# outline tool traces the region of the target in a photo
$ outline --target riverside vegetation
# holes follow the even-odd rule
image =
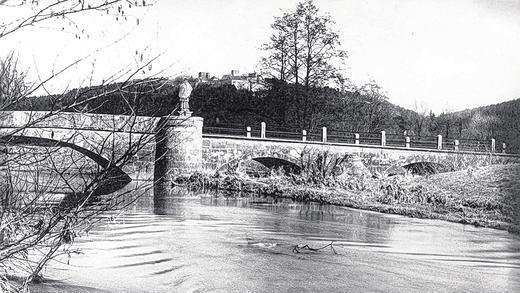
[[[352,165],[352,156],[326,158],[328,154],[318,154],[313,157],[313,161],[306,163],[299,174],[289,174],[282,169],[272,170],[265,176],[243,172],[238,168],[230,168],[214,175],[201,173],[195,173],[188,177],[179,177],[174,184],[182,185],[194,190],[217,191],[218,196],[240,196],[255,195],[288,198],[298,201],[331,204],[373,211],[403,215],[418,218],[438,219],[448,221],[507,230],[513,233],[520,233],[520,164],[506,162],[490,156],[487,160],[474,158],[463,164],[454,164],[449,172],[419,176],[404,171],[397,174],[381,174],[376,172],[372,174],[367,170]]]

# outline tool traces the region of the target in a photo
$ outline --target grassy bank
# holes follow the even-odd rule
[[[399,176],[377,178],[367,177],[353,177],[317,184],[303,180],[297,176],[272,175],[266,178],[251,178],[235,176],[212,177],[196,174],[188,180],[190,187],[231,191],[249,192],[260,195],[289,198],[300,201],[311,201],[408,216],[420,218],[439,219],[461,223],[507,230],[516,233],[520,233],[520,164],[504,164],[470,168],[464,170],[424,176],[399,175]]]

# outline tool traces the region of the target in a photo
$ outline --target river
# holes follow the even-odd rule
[[[174,197],[167,199],[162,210],[156,214],[146,200],[108,223],[95,229],[75,244],[83,253],[70,257],[70,265],[55,262],[44,272],[51,281],[37,287],[35,291],[92,292],[520,292],[520,237],[501,231],[433,220],[415,219],[327,205],[295,203],[289,200],[276,200],[248,198],[229,199],[206,196],[199,197]],[[336,253],[329,247],[319,251],[300,249],[300,253],[293,251],[295,245],[307,245],[316,248],[332,243]]]

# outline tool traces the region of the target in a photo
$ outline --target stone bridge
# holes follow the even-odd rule
[[[114,168],[119,175],[127,176],[128,181],[149,183],[154,183],[156,193],[169,192],[172,180],[178,175],[195,171],[214,172],[233,165],[239,165],[243,162],[257,162],[269,168],[288,167],[295,171],[301,167],[303,155],[310,153],[325,153],[339,155],[357,155],[369,169],[382,172],[416,163],[427,162],[450,166],[470,160],[499,159],[520,161],[520,156],[500,153],[462,151],[442,149],[442,144],[439,140],[439,149],[423,149],[410,147],[410,140],[406,139],[406,146],[386,146],[384,132],[382,132],[380,145],[371,145],[359,143],[358,138],[352,143],[327,142],[325,127],[322,139],[318,141],[290,138],[266,138],[265,123],[258,137],[251,137],[250,127],[242,133],[233,135],[203,133],[203,121],[201,117],[175,116],[160,118],[132,116],[68,113],[30,112],[18,111],[14,112],[0,112],[0,143],[8,148],[26,146],[36,146],[64,148],[70,150],[70,164],[75,163],[82,157],[101,168]]]
[[[298,170],[301,166],[306,155],[313,154],[326,154],[339,156],[350,155],[358,156],[370,170],[384,173],[393,172],[401,167],[406,167],[418,163],[431,163],[445,166],[448,170],[460,164],[464,164],[472,160],[485,160],[496,159],[509,160],[514,159],[520,161],[520,158],[514,155],[456,151],[452,150],[439,150],[399,147],[316,142],[312,141],[301,141],[270,138],[253,138],[205,134],[203,134],[203,165],[206,170],[220,170],[231,164],[238,165],[242,162],[255,161],[265,165],[269,168],[288,167]]]

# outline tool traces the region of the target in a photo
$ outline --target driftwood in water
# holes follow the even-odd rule
[[[334,254],[338,254],[337,253],[333,246],[333,241],[331,241],[331,243],[322,247],[318,248],[313,248],[308,245],[300,246],[302,245],[295,245],[293,248],[293,252],[296,253],[300,253],[302,249],[303,250],[307,250],[316,252],[324,249],[328,247],[330,247]]]

